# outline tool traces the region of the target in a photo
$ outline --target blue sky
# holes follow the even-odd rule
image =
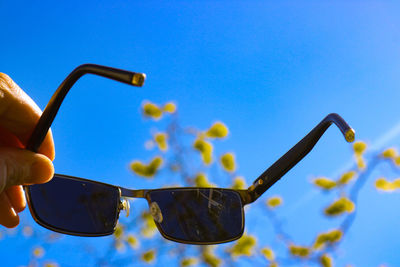
[[[255,1],[244,3],[237,1],[176,1],[167,3],[160,1],[89,1],[56,3],[52,1],[0,1],[1,18],[0,71],[9,74],[43,109],[54,91],[68,73],[81,63],[94,63],[147,73],[147,80],[143,88],[131,87],[93,76],[84,77],[68,95],[52,127],[56,146],[56,172],[120,184],[129,187],[152,187],[152,183],[144,183],[129,172],[128,165],[132,159],[150,159],[143,145],[153,124],[141,118],[139,108],[144,99],[159,103],[171,100],[177,102],[181,123],[205,129],[218,119],[225,122],[231,131],[229,137],[220,147],[236,152],[239,170],[249,184],[329,113],[337,112],[356,130],[357,138],[377,146],[398,145],[400,139],[396,130],[389,138],[383,137],[399,124],[400,30],[399,6],[396,2],[360,1],[286,1],[281,3]],[[337,174],[351,159],[351,151],[338,130],[331,127],[312,153],[270,190],[267,195],[280,194],[285,198],[287,227],[300,239],[318,226],[316,215],[302,215],[318,194],[307,182],[312,176]],[[361,195],[359,217],[344,246],[342,265],[353,262],[357,266],[375,266],[386,261],[390,267],[400,263],[396,250],[400,234],[398,227],[399,212],[393,208],[399,200],[397,194],[386,195],[375,192],[370,181]],[[11,263],[19,241],[9,241],[11,245],[6,251],[3,239],[1,255],[8,257]],[[247,218],[247,227],[251,230],[251,218]]]

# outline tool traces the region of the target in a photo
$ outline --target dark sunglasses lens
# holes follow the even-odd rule
[[[65,231],[71,234],[85,234],[94,235],[111,234],[116,224],[119,200],[119,190],[115,187],[92,182],[88,181],[71,179],[55,176],[50,182],[43,184],[29,186],[29,195],[31,207],[37,218],[44,225],[59,231]]]
[[[187,189],[155,190],[150,192],[150,209],[154,219],[166,237],[180,241],[187,242],[199,243],[203,242],[208,243],[229,241],[239,237],[243,232],[244,224],[242,203],[239,193],[231,190],[219,189],[202,188],[198,189]]]

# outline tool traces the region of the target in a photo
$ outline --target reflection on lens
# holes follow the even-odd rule
[[[29,186],[30,201],[33,209],[38,219],[47,225],[58,229],[58,230],[70,232],[77,234],[100,234],[111,233],[114,229],[117,217],[119,198],[119,191],[115,187],[87,181],[82,181],[55,176],[50,182],[43,184]]]
[[[150,205],[150,212],[155,222],[160,223],[162,222],[163,218],[161,211],[157,203],[158,202],[152,202]]]
[[[162,222],[158,224],[164,233],[168,237],[182,241],[191,242],[221,242],[233,239],[241,235],[243,231],[243,215],[241,198],[239,194],[233,190],[210,188],[188,189],[183,188],[181,189],[173,189],[155,190],[150,192],[150,203],[157,203],[163,218]]]

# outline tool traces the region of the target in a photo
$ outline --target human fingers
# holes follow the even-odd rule
[[[36,124],[40,117],[42,112],[32,99],[8,76],[6,74],[0,73],[0,131],[10,135],[17,137],[20,142],[20,147],[25,147],[29,139]],[[54,143],[50,129],[38,151],[40,153],[46,155],[49,159],[54,160],[55,154]],[[2,141],[7,139],[2,138]]]
[[[0,220],[0,224],[6,227],[11,228],[17,226],[19,223],[19,218],[18,213],[22,211],[26,207],[26,203],[25,198],[23,192],[22,186],[12,186],[5,190],[0,194],[0,213],[1,215]]]
[[[16,227],[19,223],[19,217],[9,200],[7,195],[6,192],[2,192],[1,194],[0,192],[0,215],[1,213],[0,220],[0,224],[4,226],[9,228]]]
[[[12,186],[5,190],[5,192],[7,195],[11,205],[15,211],[17,213],[21,212],[25,209],[26,205],[26,201],[24,193],[24,191],[21,185],[16,185],[18,186]]]
[[[7,147],[0,147],[0,192],[12,186],[19,185],[27,185],[37,183],[44,183],[51,179],[54,173],[54,168],[50,159],[43,155],[19,148]]]

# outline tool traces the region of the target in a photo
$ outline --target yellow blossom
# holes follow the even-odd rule
[[[34,257],[37,258],[41,258],[43,257],[45,252],[43,248],[44,247],[38,246],[37,246],[33,249],[33,253],[32,251]]]
[[[389,148],[382,152],[382,157],[384,158],[395,159],[397,156],[397,152],[395,148]]]
[[[212,144],[208,142],[201,138],[197,138],[199,139],[196,139],[193,145],[193,147],[201,153],[201,155],[203,162],[207,165],[211,163],[212,161],[212,156],[213,148]]]
[[[166,133],[162,133],[160,132],[154,135],[154,139],[157,145],[160,150],[165,151],[168,149],[168,142],[167,144],[168,135]]]
[[[345,173],[340,177],[340,179],[338,181],[339,184],[347,184],[355,177],[356,173],[355,171],[350,171]]]
[[[152,263],[155,259],[156,253],[155,255],[155,250],[148,250],[148,251],[142,254],[141,257],[142,260],[147,263]]]
[[[265,247],[261,249],[261,253],[262,253],[264,257],[270,261],[274,261],[275,259],[275,255],[272,249],[268,247]]]
[[[336,182],[328,178],[324,177],[320,177],[313,180],[313,183],[320,188],[326,190],[330,190],[336,187]]]
[[[326,254],[324,254],[319,258],[320,262],[323,267],[333,267],[333,261],[330,255]]]
[[[361,141],[356,141],[358,142],[353,143],[353,149],[355,153],[360,155],[364,153],[367,147],[367,144],[365,142]]]
[[[151,213],[146,211],[141,214],[142,215],[141,217],[144,223],[143,227],[141,229],[141,235],[147,238],[151,238],[152,237],[156,234],[157,230],[157,227],[151,214],[149,214]]]
[[[139,243],[138,239],[133,235],[131,234],[127,236],[126,241],[130,246],[130,247],[134,249],[138,248],[139,244]]]
[[[336,229],[328,232],[322,233],[318,235],[315,242],[313,247],[318,250],[323,248],[326,245],[330,245],[337,242],[341,240],[343,234],[341,230]]]
[[[341,214],[345,212],[350,213],[354,211],[355,206],[353,202],[349,199],[345,197],[341,197],[341,198],[337,200],[325,209],[325,214],[329,216],[336,216]]]
[[[234,178],[233,185],[230,187],[233,189],[246,189],[246,183],[243,177],[239,176],[238,176]]]
[[[143,114],[145,117],[149,117],[156,120],[160,119],[162,116],[162,109],[157,105],[151,102],[147,101],[142,105],[142,110]]]
[[[202,254],[202,258],[203,260],[208,266],[213,267],[217,267],[221,265],[222,261],[221,259],[217,257],[210,246],[207,246],[203,249]]]
[[[290,254],[296,257],[304,258],[308,258],[311,252],[311,249],[307,247],[303,246],[300,246],[294,245],[293,244],[289,246],[289,250]]]
[[[196,265],[198,263],[198,259],[193,257],[188,257],[190,258],[186,258],[182,259],[181,263],[180,264],[181,267],[184,267]]]
[[[162,109],[164,111],[162,112],[175,113],[176,111],[176,104],[172,102],[169,102],[165,104]]]
[[[255,237],[250,235],[243,235],[229,250],[229,251],[233,257],[246,256],[252,256],[254,251],[257,241]]]
[[[386,180],[385,178],[381,177],[375,181],[375,187],[380,190],[385,191],[393,191],[395,189],[392,183]]]
[[[130,166],[132,170],[135,174],[143,177],[152,178],[157,172],[161,166],[163,161],[161,157],[157,156],[152,159],[147,165],[139,161],[133,161],[130,165]]]
[[[269,198],[268,198],[266,202],[267,207],[271,209],[275,208],[281,205],[282,203],[283,202],[281,197],[279,196],[274,196]]]
[[[215,187],[215,185],[209,182],[207,176],[203,173],[198,173],[194,179],[194,182],[196,187]]]
[[[225,124],[221,122],[215,122],[206,132],[206,136],[209,138],[223,138],[227,136],[229,132],[229,131]]]
[[[114,235],[116,239],[120,239],[123,235],[124,231],[123,232],[123,228],[119,223],[115,229],[114,234]]]
[[[357,166],[359,170],[364,170],[366,168],[366,164],[364,158],[361,156],[356,154],[356,160]]]
[[[391,192],[397,189],[400,189],[400,178],[394,179],[392,182],[387,180],[383,177],[379,178],[375,181],[375,187],[380,190],[384,191]]]
[[[236,167],[235,161],[235,157],[233,153],[225,153],[225,154],[221,156],[220,161],[221,164],[225,171],[231,172],[235,171]]]
[[[394,179],[392,182],[394,188],[396,189],[400,189],[400,178],[396,178],[398,179]]]

